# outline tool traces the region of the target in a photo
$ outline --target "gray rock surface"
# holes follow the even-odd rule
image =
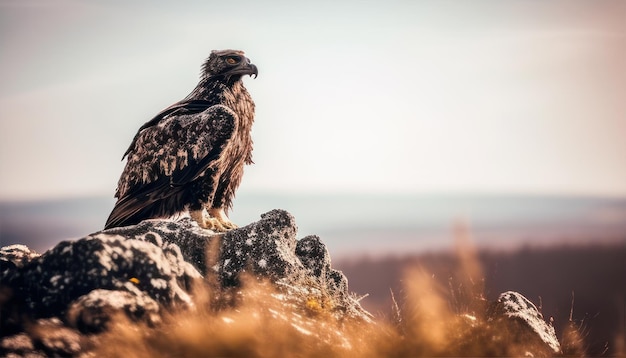
[[[161,322],[158,303],[145,293],[141,292],[131,292],[119,290],[112,290],[96,289],[81,297],[72,303],[69,308],[67,314],[67,320],[70,326],[82,332],[91,333],[97,333],[101,332],[106,328],[109,321],[114,314],[122,312],[136,321],[143,321],[151,325]]]
[[[0,248],[0,278],[4,273],[5,271],[23,267],[26,263],[41,255],[24,245],[16,244],[15,245],[11,245]]]
[[[293,216],[284,210],[274,210],[262,215],[260,220],[247,226],[225,233],[221,238],[219,261],[213,268],[218,274],[223,285],[229,286],[236,285],[240,274],[247,271],[259,276],[268,278],[274,281],[292,276],[305,269],[295,252],[297,243],[296,235],[298,230]]]
[[[78,332],[65,326],[62,321],[56,318],[50,318],[46,319],[40,319],[31,323],[31,328],[27,334],[23,332],[11,335],[5,335],[4,332],[0,338],[0,352],[3,357],[67,357],[79,355],[82,350],[90,345],[90,339],[82,335]]]
[[[501,294],[496,301],[492,305],[489,313],[490,317],[490,321],[497,323],[497,326],[506,329],[501,334],[509,337],[509,341],[513,337],[517,340],[524,343],[525,349],[534,356],[550,356],[561,352],[561,348],[553,326],[546,323],[542,315],[534,304],[521,294],[513,291],[508,291]]]
[[[73,355],[80,350],[81,334],[101,333],[114,315],[122,313],[132,320],[154,324],[160,321],[159,316],[162,309],[178,306],[191,306],[190,288],[195,280],[207,274],[217,277],[222,288],[237,287],[243,273],[275,283],[277,288],[285,292],[286,302],[290,301],[289,294],[297,295],[315,290],[322,294],[330,294],[341,304],[333,306],[334,312],[353,318],[369,320],[369,316],[348,291],[347,280],[342,273],[331,268],[328,252],[319,238],[311,236],[298,241],[295,220],[287,211],[273,210],[261,216],[260,221],[221,235],[201,228],[187,217],[178,221],[164,220],[146,220],[137,225],[100,231],[75,241],[64,241],[40,256],[21,244],[0,249],[0,301],[1,355],[13,354]],[[29,327],[50,326],[50,322],[64,329],[57,330],[64,338],[49,336],[45,344]],[[25,325],[24,317],[39,324]]]
[[[14,296],[23,302],[32,316],[38,318],[53,317],[65,312],[72,302],[96,289],[119,290],[134,293],[138,296],[144,292],[157,302],[166,305],[177,303],[190,303],[190,297],[183,288],[194,278],[200,277],[198,271],[185,261],[177,246],[164,242],[160,236],[147,234],[140,239],[113,234],[103,231],[75,241],[64,241],[50,250],[13,270],[6,270],[0,278],[0,283],[11,288]]]

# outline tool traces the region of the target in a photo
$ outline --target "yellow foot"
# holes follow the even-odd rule
[[[193,220],[197,222],[200,227],[211,230],[217,232],[225,232],[237,228],[237,225],[231,222],[225,214],[223,209],[219,208],[208,208],[208,213],[203,210],[193,211],[189,214]]]

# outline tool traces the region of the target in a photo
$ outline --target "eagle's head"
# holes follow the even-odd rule
[[[248,58],[244,56],[244,52],[237,50],[213,50],[203,66],[203,77],[208,78],[222,76],[228,79],[238,79],[243,75],[258,76],[258,70],[256,66],[250,62]]]

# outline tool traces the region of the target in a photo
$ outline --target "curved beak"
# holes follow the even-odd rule
[[[253,74],[255,79],[258,75],[258,70],[256,66],[254,64],[250,63],[250,60],[246,58],[245,61],[242,61],[241,64],[227,73],[229,75],[239,74],[242,75],[246,75],[246,74],[251,76],[251,78]]]
[[[254,76],[255,79],[258,75],[258,71],[257,67],[253,64],[249,64],[250,74],[249,74],[251,78],[253,74]]]

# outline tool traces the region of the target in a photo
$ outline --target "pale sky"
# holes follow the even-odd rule
[[[139,127],[161,110],[186,96],[197,83],[200,66],[212,49],[242,49],[259,69],[258,79],[243,79],[258,107],[253,133],[255,165],[246,168],[241,190],[315,192],[479,192],[626,196],[626,1],[444,1],[355,1],[194,2],[0,0],[0,199],[39,198],[113,194],[124,163],[119,160]]]

